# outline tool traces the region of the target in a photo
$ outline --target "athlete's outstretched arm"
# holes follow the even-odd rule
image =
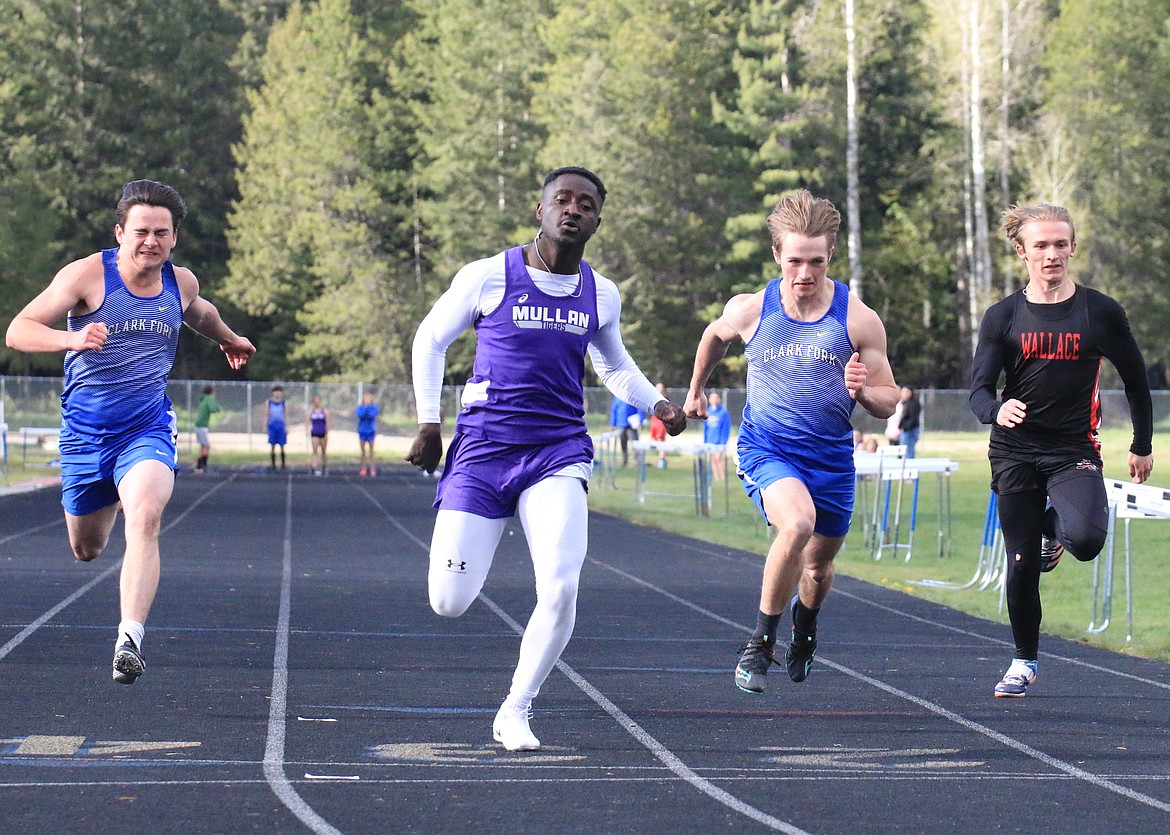
[[[1002,308],[994,305],[984,315],[972,364],[969,404],[973,413],[983,424],[996,424],[1011,428],[1022,422],[1026,416],[1026,404],[1016,398],[1001,402],[997,392],[998,381],[1005,367],[1006,358],[1005,343],[1002,332]]]
[[[201,335],[217,343],[232,368],[238,370],[243,367],[251,356],[255,354],[256,348],[248,339],[235,333],[223,320],[213,303],[197,295],[184,311],[183,322]]]
[[[624,401],[653,414],[663,422],[669,434],[675,436],[685,430],[687,423],[682,407],[664,398],[637,365],[624,346],[620,330],[621,299],[615,284],[611,281],[595,274],[597,281],[599,327],[588,347],[589,357],[600,380],[611,392]]]
[[[1152,473],[1153,465],[1152,443],[1153,419],[1152,399],[1144,359],[1132,332],[1126,315],[1121,305],[1114,300],[1103,296],[1090,296],[1090,319],[1092,330],[1103,355],[1113,363],[1122,379],[1131,417],[1133,436],[1128,459],[1128,469],[1133,483],[1144,483]]]
[[[73,262],[60,270],[48,287],[22,309],[11,322],[6,332],[6,345],[15,350],[33,353],[91,350],[101,350],[108,334],[106,324],[99,322],[91,323],[81,330],[72,332],[51,327],[77,308],[96,309],[101,303],[104,292],[101,267],[101,254]]]
[[[689,417],[703,419],[707,418],[707,403],[705,388],[710,375],[725,356],[731,344],[738,340],[749,341],[758,326],[762,310],[763,290],[754,294],[741,294],[733,297],[727,303],[721,316],[705,328],[698,345],[689,389],[684,409]]]
[[[447,347],[474,322],[481,311],[481,298],[487,278],[470,264],[456,275],[450,287],[436,302],[418,328],[412,346],[412,373],[419,427],[418,433],[405,457],[406,461],[432,474],[440,463],[443,451],[441,432],[441,399]]]

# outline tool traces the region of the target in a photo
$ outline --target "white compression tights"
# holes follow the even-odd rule
[[[568,642],[574,628],[579,577],[587,549],[588,511],[584,486],[577,477],[553,476],[534,485],[519,496],[518,514],[527,539],[534,568],[537,602],[522,638],[519,659],[507,700],[525,708],[532,702]],[[486,578],[507,520],[490,519],[466,512],[439,509],[430,550],[429,591],[431,607],[441,616],[456,617],[464,613],[478,595]]]

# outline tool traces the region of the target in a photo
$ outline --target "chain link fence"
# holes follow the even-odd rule
[[[381,440],[408,445],[417,428],[413,388],[409,385],[243,381],[173,380],[168,386],[168,394],[175,405],[180,433],[180,452],[189,453],[196,446],[192,424],[204,387],[212,385],[222,410],[212,417],[213,444],[222,449],[267,452],[266,404],[275,384],[284,388],[290,452],[309,452],[310,444],[306,427],[313,396],[319,396],[330,413],[330,437],[339,446],[351,435],[354,449],[357,445],[355,409],[365,393],[371,393],[380,408],[378,428]],[[0,423],[7,426],[7,444],[53,443],[47,432],[33,433],[35,441],[21,435],[21,429],[48,430],[59,426],[62,377],[0,376]],[[917,391],[923,408],[923,432],[987,432],[969,411],[967,390],[923,390]],[[585,406],[590,430],[596,433],[607,431],[612,394],[602,386],[585,389]],[[1129,409],[1123,391],[1102,391],[1102,421],[1105,428],[1129,427]],[[1154,391],[1154,426],[1164,430],[1170,423],[1170,391]],[[739,424],[747,394],[744,389],[719,389],[735,425]],[[854,413],[854,426],[867,434],[882,434],[885,423],[857,408]],[[449,386],[443,391],[443,413],[449,428],[457,412],[461,387]],[[680,404],[687,391],[681,388],[667,389],[667,396]]]

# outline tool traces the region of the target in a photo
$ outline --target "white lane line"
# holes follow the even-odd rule
[[[840,595],[908,619],[941,629],[976,638],[983,642],[1008,647],[1013,646],[1011,642],[918,616],[897,608],[882,604],[834,587],[833,595]],[[1170,690],[1170,683],[1149,678],[1094,664],[1080,659],[1041,650],[1040,656],[1099,672],[1164,689]],[[702,555],[716,558],[752,569],[758,574],[761,565],[736,554],[719,551],[685,542],[680,544],[670,540],[674,544]],[[666,534],[660,534],[658,539],[667,540]],[[689,605],[685,601],[679,600],[685,605]]]
[[[123,560],[119,559],[67,597],[26,626],[15,636],[0,648],[0,661],[38,629],[98,584],[120,569]],[[229,480],[218,483],[197,499],[183,512],[160,531],[160,536],[168,532],[204,501],[234,478],[234,474]]]
[[[0,539],[0,545],[14,540],[55,526],[64,524],[64,516],[56,520],[31,528],[11,534]]]
[[[805,831],[772,816],[746,803],[695,772],[665,746],[646,731],[616,705],[565,662],[558,660],[556,667],[675,774],[700,791],[726,806],[772,829],[792,835],[807,835]],[[429,546],[398,522],[381,503],[362,486],[355,485],[383,514],[396,528],[425,551],[429,552]],[[522,635],[524,628],[493,601],[481,592],[479,598],[517,634]]]
[[[983,641],[1007,647],[1013,646],[1011,642],[997,639],[955,626],[935,621],[894,608],[845,591],[835,589],[833,593],[838,594],[887,612],[937,628],[963,635],[978,638]],[[1170,690],[1170,683],[1156,680],[1093,664],[1082,660],[1054,653],[1041,651],[1041,658],[1049,658],[1098,672],[1105,673],[1160,688]]]
[[[263,768],[265,779],[280,801],[304,824],[314,832],[340,835],[340,831],[327,822],[304,801],[293,787],[284,770],[284,762],[288,681],[288,659],[291,600],[292,512],[292,475],[287,478],[285,523],[280,601],[275,643],[268,729]]]
[[[1013,749],[1075,778],[1160,810],[1170,812],[1169,804],[1086,771],[979,723],[968,719],[943,707],[827,659],[817,656],[819,660],[829,667],[890,694],[911,702],[929,711]],[[683,603],[693,610],[704,613],[707,617],[749,633],[751,629],[695,604],[685,601],[653,584],[606,563],[590,558],[590,562],[599,565],[628,580],[669,598]]]

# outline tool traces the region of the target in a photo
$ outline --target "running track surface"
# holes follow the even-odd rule
[[[797,686],[774,666],[764,695],[741,693],[731,679],[737,651],[751,627],[763,558],[593,515],[575,636],[536,703],[533,729],[545,746],[537,753],[508,753],[489,739],[492,717],[509,684],[521,627],[533,605],[532,577],[522,532],[510,522],[482,597],[460,620],[441,619],[428,609],[425,581],[434,481],[402,468],[370,480],[338,475],[231,473],[180,477],[164,522],[162,582],[143,644],[149,669],[133,687],[110,681],[122,526],[105,555],[86,565],[70,557],[55,489],[0,498],[0,706],[0,831],[37,833],[434,832],[660,833],[690,832],[929,833],[962,832],[1170,832],[1170,667],[1045,636],[1038,680],[1025,700],[993,699],[990,693],[1011,655],[1008,628],[840,576],[821,617],[820,652],[811,677]]]

